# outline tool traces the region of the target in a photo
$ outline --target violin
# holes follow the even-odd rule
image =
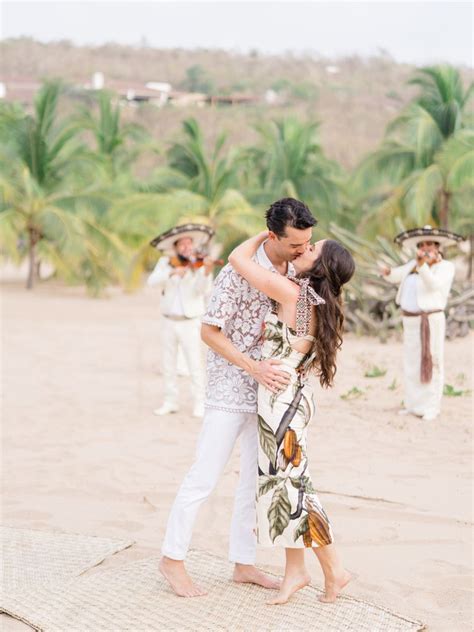
[[[180,255],[176,255],[171,257],[169,261],[170,265],[175,268],[183,267],[187,267],[192,270],[195,270],[200,268],[204,265],[205,255],[201,254],[197,254],[194,260],[189,259]],[[224,261],[221,259],[212,260],[213,265],[223,265]]]

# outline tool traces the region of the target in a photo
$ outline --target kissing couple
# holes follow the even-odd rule
[[[179,490],[171,510],[163,543],[159,569],[177,595],[184,597],[197,597],[207,594],[187,573],[185,562],[198,510],[216,486],[240,436],[240,476],[235,498],[230,534],[229,558],[235,565],[232,579],[236,582],[253,583],[279,592],[268,603],[284,604],[296,591],[309,584],[311,579],[305,565],[305,549],[311,549],[317,557],[325,577],[325,591],[320,601],[333,602],[351,578],[336,549],[330,521],[317,495],[310,473],[307,449],[307,429],[316,409],[309,377],[315,374],[323,387],[331,387],[336,371],[336,356],[342,342],[343,327],[342,288],[352,277],[356,266],[351,255],[339,242],[327,239],[312,243],[312,233],[317,221],[303,202],[286,197],[273,203],[266,213],[267,230],[247,240],[234,249],[227,264],[216,278],[207,311],[202,320],[202,340],[208,345],[206,407],[194,462]],[[255,567],[257,544],[266,547],[284,547],[286,555],[285,575],[281,583]]]

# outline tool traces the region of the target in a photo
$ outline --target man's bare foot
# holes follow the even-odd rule
[[[284,578],[278,595],[273,599],[267,602],[268,605],[277,605],[286,603],[294,593],[310,584],[311,580],[311,576],[308,574],[304,574],[306,575],[290,576]]]
[[[184,561],[176,560],[166,557],[162,557],[158,565],[159,570],[166,580],[167,580],[175,594],[181,597],[197,597],[206,595],[208,593],[196,585],[188,574],[184,565]]]
[[[324,603],[333,603],[336,599],[339,594],[343,589],[350,581],[352,579],[352,575],[345,569],[340,576],[330,580],[326,580],[325,585],[325,591],[324,595],[320,596],[319,600]]]
[[[235,565],[233,576],[233,581],[239,583],[250,583],[258,585],[268,589],[272,589],[276,590],[280,588],[280,582],[278,579],[268,576],[253,565],[236,564]]]

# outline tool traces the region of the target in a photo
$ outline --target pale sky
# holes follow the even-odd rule
[[[244,52],[254,49],[269,53],[311,53],[332,58],[354,54],[365,56],[376,54],[382,49],[399,61],[420,64],[443,62],[466,65],[472,65],[473,12],[471,2],[438,1],[416,2],[385,2],[378,0],[370,2],[254,2],[229,2],[222,0],[218,2],[140,1],[127,2],[84,0],[80,2],[65,0],[58,2],[2,0],[0,30],[2,38],[28,36],[45,42],[65,39],[77,44],[99,45],[109,42],[138,45],[142,42],[157,48],[216,48]]]

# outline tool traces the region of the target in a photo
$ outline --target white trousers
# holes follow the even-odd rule
[[[169,517],[162,549],[163,555],[176,560],[184,560],[190,545],[194,524],[200,507],[209,496],[217,484],[230,457],[237,439],[240,435],[240,478],[235,496],[229,543],[229,561],[245,564],[254,564],[256,555],[256,500],[257,454],[257,413],[236,413],[207,408],[204,417],[194,463],[185,477],[176,497]]]
[[[421,337],[420,333],[421,317],[403,317],[404,345],[404,405],[407,410],[419,416],[427,415],[439,415],[444,384],[444,364],[445,316],[443,312],[429,314],[430,334],[430,347],[433,364],[432,381],[424,385],[420,379],[421,351]]]
[[[179,407],[179,395],[177,379],[178,359],[178,349],[182,350],[191,381],[191,391],[195,407],[201,407],[203,404],[205,388],[205,378],[202,351],[202,342],[200,336],[200,318],[181,320],[173,320],[162,316],[161,323],[162,369],[164,381],[164,403]]]

